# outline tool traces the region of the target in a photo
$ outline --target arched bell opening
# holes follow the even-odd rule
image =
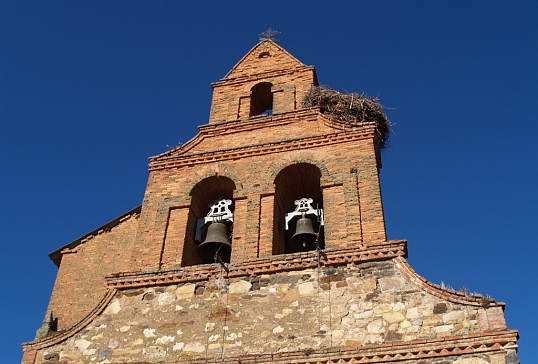
[[[234,209],[233,192],[236,187],[234,182],[229,178],[221,176],[212,176],[197,183],[191,191],[191,201],[183,254],[182,265],[187,266],[215,262],[215,253],[218,253],[218,260],[226,263],[230,263],[231,245],[231,235],[233,228],[233,213]]]
[[[275,186],[275,202],[274,206],[275,226],[275,232],[273,236],[273,254],[291,253],[314,250],[318,248],[324,249],[325,244],[323,230],[323,198],[320,184],[321,172],[316,165],[305,163],[297,163],[289,166],[280,171],[274,180]]]
[[[251,88],[250,115],[251,116],[264,115],[272,115],[273,111],[273,103],[272,84],[268,82],[263,82],[258,84],[257,84]]]

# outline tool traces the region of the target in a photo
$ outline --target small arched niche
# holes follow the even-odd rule
[[[257,84],[251,88],[250,115],[250,116],[265,115],[272,115],[273,111],[273,95],[271,90],[273,85],[268,82],[263,82]]]
[[[232,201],[230,209],[233,213],[234,208],[233,197],[233,192],[236,188],[235,183],[229,178],[222,176],[211,176],[197,183],[190,192],[191,201],[187,226],[187,230],[185,236],[185,243],[183,251],[182,266],[188,266],[207,263],[214,263],[214,261],[206,261],[199,255],[197,250],[199,244],[195,238],[198,220],[207,216],[210,210],[209,205],[220,199],[228,199]],[[220,258],[225,262],[230,263],[230,257],[229,252]],[[208,230],[203,230],[200,241],[204,241]],[[229,235],[232,229],[232,224],[227,222]],[[229,241],[231,242],[230,236],[228,236]]]
[[[323,208],[323,198],[320,184],[321,176],[321,171],[317,166],[307,163],[298,163],[288,166],[279,172],[274,181],[275,187],[275,200],[274,207],[275,229],[273,236],[273,254],[291,253],[310,250],[307,248],[300,248],[291,244],[292,238],[296,231],[297,219],[291,220],[286,231],[286,214],[294,211],[297,207],[295,202],[303,198],[312,199],[311,207],[321,209]],[[324,239],[321,221],[314,216],[308,216],[312,221],[312,226],[315,232],[319,232],[319,242],[320,248],[324,248]]]

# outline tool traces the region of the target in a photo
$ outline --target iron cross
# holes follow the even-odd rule
[[[275,41],[277,40],[273,38],[275,36],[282,33],[269,27],[268,29],[260,34],[259,33],[260,40],[264,40],[267,39]]]

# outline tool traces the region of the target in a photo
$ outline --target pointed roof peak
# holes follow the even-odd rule
[[[245,56],[241,58],[235,66],[224,76],[223,80],[243,76],[249,76],[255,74],[259,74],[277,70],[281,70],[306,66],[282,47],[276,43],[272,37],[277,33],[271,33],[264,35],[270,30],[260,34],[260,42],[255,45]]]

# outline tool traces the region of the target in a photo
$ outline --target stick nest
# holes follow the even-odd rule
[[[381,142],[382,149],[388,145],[391,123],[383,111],[384,107],[379,103],[378,98],[373,98],[369,97],[363,93],[342,93],[328,87],[320,86],[312,86],[309,91],[305,96],[302,103],[302,107],[319,107],[322,113],[332,119],[337,119],[346,123],[354,126],[372,122],[376,123],[376,129]]]

